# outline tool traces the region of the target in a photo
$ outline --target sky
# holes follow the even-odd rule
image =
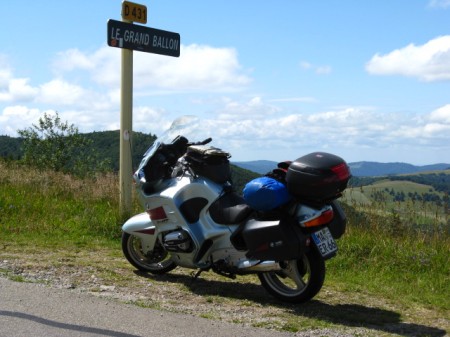
[[[147,7],[148,20],[145,26],[177,33],[181,36],[180,58],[133,51],[133,130],[160,135],[174,119],[183,115],[195,115],[206,121],[215,146],[232,153],[231,161],[268,160],[277,161],[292,160],[316,150],[340,155],[347,161],[404,162],[419,165],[450,162],[450,0],[276,0],[191,0],[134,1]],[[31,127],[45,114],[58,113],[61,119],[74,125],[82,132],[120,130],[121,49],[108,46],[107,20],[121,20],[121,1],[117,0],[13,0],[0,0],[2,19],[0,34],[0,135],[18,136],[17,131]]]

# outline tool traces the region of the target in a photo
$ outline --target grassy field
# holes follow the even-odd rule
[[[365,193],[361,193],[357,202],[354,196],[362,189],[354,189],[352,198],[346,197],[345,207],[349,220],[346,234],[339,241],[339,255],[327,263],[327,277],[324,288],[318,297],[318,301],[313,301],[304,309],[264,302],[272,312],[266,320],[274,320],[273,315],[283,322],[277,329],[292,331],[298,331],[310,326],[324,326],[343,324],[347,326],[368,326],[380,324],[392,325],[392,317],[387,313],[394,313],[400,322],[433,322],[434,326],[441,324],[441,329],[425,330],[424,335],[443,336],[442,332],[449,327],[450,297],[450,275],[448,218],[439,215],[432,231],[411,227],[398,211],[392,211],[392,203],[386,204],[372,201]],[[13,259],[31,259],[26,263],[31,264],[33,250],[42,254],[42,261],[55,265],[67,260],[72,264],[84,264],[101,271],[104,278],[115,284],[125,284],[134,276],[130,267],[121,256],[120,243],[120,227],[122,222],[118,210],[118,190],[117,175],[109,175],[79,180],[67,175],[51,172],[39,172],[16,164],[0,161],[0,260]],[[194,291],[207,305],[228,302],[237,306],[263,306],[249,293],[250,299],[234,298],[233,291],[216,291],[223,294],[220,300],[213,293]],[[96,259],[89,255],[90,250],[111,257],[111,265],[95,264]],[[230,287],[228,283],[218,276],[209,276],[213,286]],[[152,285],[167,287],[167,278],[160,281],[152,279]],[[168,303],[160,303],[155,298],[150,306],[162,309]],[[193,291],[191,286],[183,286],[182,290],[187,298]],[[248,278],[238,279],[233,283],[241,282],[244,295]],[[418,211],[417,216],[432,217],[429,210]],[[79,261],[80,256],[87,256],[87,261]],[[139,205],[135,204],[135,213],[140,211]],[[253,323],[266,327],[269,323]],[[345,314],[349,317],[341,317],[339,313]],[[239,322],[238,317],[230,320]],[[202,316],[209,317],[207,312]]]
[[[432,186],[417,183],[409,181],[404,181],[386,179],[361,187],[347,188],[341,201],[349,205],[354,209],[367,214],[389,215],[392,218],[397,218],[397,223],[409,229],[413,228],[420,231],[432,231],[445,232],[448,236],[450,228],[450,217],[448,199],[448,193],[435,190]],[[378,223],[378,219],[371,222]]]

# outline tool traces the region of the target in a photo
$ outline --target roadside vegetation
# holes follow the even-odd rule
[[[119,198],[118,177],[115,173],[92,170],[89,175],[80,176],[66,171],[40,167],[21,161],[0,159],[0,260],[20,260],[24,269],[44,262],[53,267],[68,264],[75,268],[87,265],[109,285],[129,286],[135,281],[138,287],[148,287],[143,283],[151,283],[153,288],[162,286],[167,292],[166,297],[132,300],[135,304],[159,309],[187,312],[209,318],[244,323],[245,319],[238,316],[236,310],[264,311],[266,316],[252,321],[252,325],[295,332],[306,328],[338,326],[343,327],[364,327],[376,330],[376,335],[395,333],[394,325],[406,330],[399,335],[412,336],[443,336],[450,323],[450,231],[448,193],[439,191],[442,202],[413,200],[397,201],[390,192],[393,186],[357,187],[348,190],[342,201],[348,218],[347,231],[339,241],[339,252],[337,257],[327,262],[327,276],[324,287],[318,297],[309,304],[297,307],[278,303],[263,292],[255,294],[250,284],[257,284],[256,277],[245,277],[230,281],[215,275],[208,275],[201,287],[196,288],[188,281],[190,272],[176,269],[174,279],[133,274],[133,268],[122,259],[120,246],[121,222],[119,211]],[[215,309],[225,305],[236,308],[227,319]],[[0,268],[0,273],[17,280],[25,280],[13,271]],[[199,301],[207,309],[192,309],[189,301]],[[136,199],[133,204],[135,214],[141,212]],[[237,283],[242,291],[241,296],[234,291]],[[176,287],[176,292],[167,291],[169,285]],[[383,191],[383,197],[377,196],[376,191]],[[208,282],[214,286],[208,288]]]

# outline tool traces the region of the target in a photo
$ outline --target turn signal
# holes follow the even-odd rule
[[[323,225],[329,223],[333,218],[334,214],[332,208],[321,213],[321,215],[308,221],[302,222],[302,225],[305,227],[311,227]]]

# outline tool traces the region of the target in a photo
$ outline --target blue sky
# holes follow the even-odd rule
[[[234,161],[265,159],[277,161],[293,159],[312,151],[324,151],[339,155],[348,161],[406,162],[421,165],[450,161],[450,0],[390,0],[356,1],[288,0],[204,1],[147,0],[135,2],[148,6],[147,26],[179,33],[181,37],[181,56],[177,58],[134,51],[133,130],[159,135],[176,117],[186,114],[198,115],[207,121],[216,145],[232,153]],[[16,130],[32,126],[45,113],[57,111],[62,119],[74,124],[83,132],[111,130],[120,128],[120,49],[107,46],[107,19],[121,20],[121,1],[111,0],[86,1],[15,0],[0,2],[2,21],[0,57],[0,135],[17,136]]]

